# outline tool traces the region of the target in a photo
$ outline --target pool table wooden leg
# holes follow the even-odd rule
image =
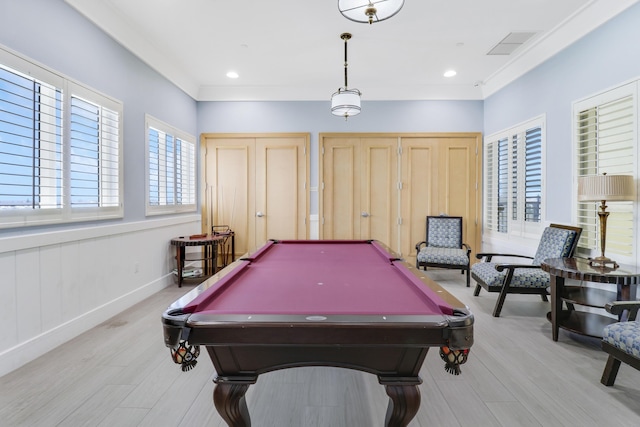
[[[218,412],[228,425],[232,427],[251,427],[251,422],[245,398],[245,395],[250,385],[255,383],[257,378],[253,377],[249,378],[241,378],[217,377],[213,378],[216,384],[213,394],[214,404]]]
[[[416,414],[420,406],[421,399],[418,384],[386,384],[380,381],[385,387],[386,392],[389,397],[389,402],[385,419],[385,427],[406,427]]]

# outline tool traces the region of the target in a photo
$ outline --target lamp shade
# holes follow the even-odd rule
[[[404,0],[338,0],[338,7],[341,14],[349,20],[361,23],[368,23],[370,24],[388,19],[397,14],[402,8],[404,4]]]
[[[578,183],[578,201],[582,202],[597,201],[625,201],[634,200],[635,196],[634,176],[626,175],[608,175],[604,174],[600,175],[584,176],[579,178]]]
[[[360,92],[355,89],[343,89],[341,88],[331,96],[331,114],[347,118],[359,114],[361,111]]]

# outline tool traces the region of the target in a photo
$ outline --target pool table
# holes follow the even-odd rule
[[[459,374],[459,364],[464,363],[473,341],[473,315],[467,307],[422,273],[392,254],[379,242],[366,240],[346,241],[316,240],[271,240],[255,252],[240,259],[173,303],[163,314],[164,339],[176,363],[181,363],[184,371],[195,366],[200,346],[205,346],[216,370],[213,398],[216,409],[229,426],[250,426],[250,418],[244,396],[249,386],[257,381],[259,374],[279,369],[308,366],[329,366],[355,369],[375,374],[389,397],[385,426],[405,426],[416,414],[420,405],[419,372],[430,347],[438,347],[448,371]]]

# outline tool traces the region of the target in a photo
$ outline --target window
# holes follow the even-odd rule
[[[122,149],[121,126],[122,104],[7,51],[0,49],[0,228],[122,217]]]
[[[484,233],[501,236],[539,234],[543,218],[543,208],[542,203],[544,199],[543,176],[544,117],[539,117],[516,127],[485,137],[484,153]]]
[[[147,215],[161,214],[192,211],[196,211],[196,191],[195,138],[171,127],[148,115],[146,119],[147,137],[147,198],[146,211]]]
[[[574,141],[577,177],[605,173],[637,176],[637,140],[636,132],[637,126],[636,83],[631,83],[575,103],[573,108],[574,122]],[[615,259],[621,262],[633,263],[635,235],[634,218],[635,202],[612,202],[607,204],[610,214],[607,219],[606,254],[616,255]],[[600,235],[598,215],[599,202],[576,203],[576,223],[583,228],[578,248],[593,254],[600,255]]]

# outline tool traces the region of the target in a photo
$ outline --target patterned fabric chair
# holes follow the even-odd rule
[[[638,311],[640,308],[640,301],[614,301],[606,305],[605,309],[610,313],[620,316],[626,311],[628,314],[628,321],[614,323],[609,325],[604,328],[602,343],[602,348],[609,356],[602,375],[601,383],[607,386],[613,386],[620,366],[622,362],[640,370],[640,321],[636,320]]]
[[[425,271],[430,267],[454,269],[460,269],[462,274],[466,273],[466,283],[468,288],[470,284],[469,270],[470,264],[470,254],[471,250],[469,246],[462,242],[462,217],[446,216],[427,216],[426,221],[426,240],[416,244],[416,268],[423,267]]]
[[[499,317],[507,294],[512,293],[541,295],[542,301],[548,301],[547,297],[548,293],[547,289],[550,285],[550,276],[539,267],[546,258],[572,257],[583,229],[576,227],[552,224],[543,231],[538,248],[534,257],[515,254],[481,253],[476,254],[477,258],[485,261],[474,264],[471,270],[471,275],[477,283],[473,296],[478,296],[482,287],[489,292],[496,292],[500,293],[493,312],[493,317]],[[498,256],[523,258],[532,260],[530,264],[503,264],[491,262],[492,258]]]

